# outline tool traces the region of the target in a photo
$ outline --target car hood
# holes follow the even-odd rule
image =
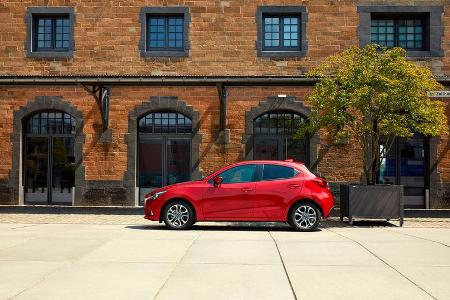
[[[179,187],[191,185],[195,183],[197,183],[200,181],[185,181],[187,182],[182,182],[173,184],[159,188],[153,191],[153,192],[157,192],[165,190],[168,190]]]

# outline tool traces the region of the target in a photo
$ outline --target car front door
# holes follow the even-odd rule
[[[272,164],[264,164],[261,181],[256,182],[255,196],[254,217],[259,220],[280,220],[291,198],[300,193],[304,182],[300,173],[292,167]]]
[[[230,168],[220,173],[216,177],[220,176],[222,179],[222,183],[214,186],[214,179],[210,180],[204,189],[203,198],[203,211],[205,219],[214,220],[250,220],[254,218],[253,211],[254,200],[256,171],[257,167],[256,164],[247,164]]]

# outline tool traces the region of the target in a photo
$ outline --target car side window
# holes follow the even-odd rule
[[[264,167],[263,172],[263,176],[262,180],[267,180],[286,179],[291,178],[296,176],[299,172],[294,169],[294,168],[283,166],[277,165],[265,164]]]
[[[222,177],[222,184],[238,183],[242,183],[255,181],[254,178],[255,171],[256,169],[256,165],[250,164],[248,165],[244,165],[231,168],[225,171],[218,175]]]

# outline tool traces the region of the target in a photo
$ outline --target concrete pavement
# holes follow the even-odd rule
[[[224,226],[220,224],[196,226],[192,231],[168,231],[161,225],[144,221],[146,225],[56,224],[0,224],[0,299],[226,299],[409,299],[450,299],[450,228],[400,228],[391,226],[381,227],[341,227],[325,226],[320,231],[309,233],[295,232],[284,226],[268,227],[248,227]]]

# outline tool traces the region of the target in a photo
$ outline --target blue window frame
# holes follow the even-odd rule
[[[297,51],[301,50],[301,27],[300,29],[301,20],[300,16],[292,15],[263,15],[263,50],[280,51]]]
[[[183,50],[184,46],[183,44],[184,34],[184,16],[166,16],[168,15],[160,16],[152,15],[147,17],[147,50],[150,51],[155,50],[159,51],[163,50],[168,51],[178,51]]]

